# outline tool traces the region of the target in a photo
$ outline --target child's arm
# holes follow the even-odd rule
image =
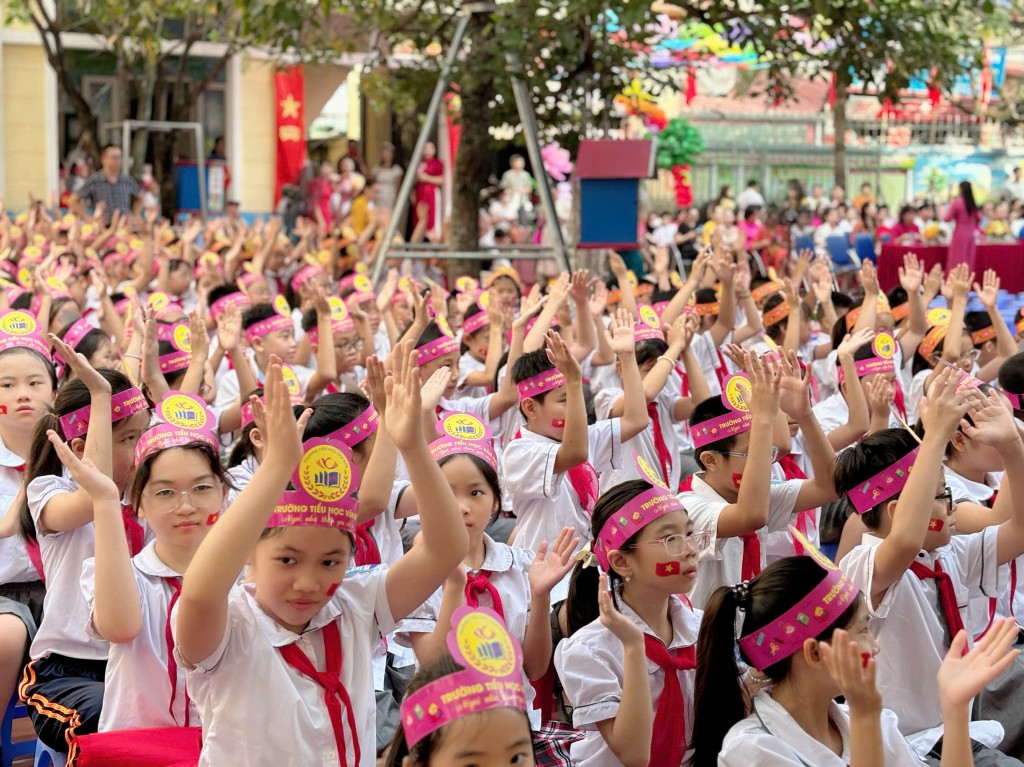
[[[225,351],[236,374],[240,395],[244,398],[257,388],[257,380],[248,357],[241,343],[241,311],[235,306],[231,306],[220,315],[217,322],[218,346]],[[241,428],[241,399],[233,403],[219,415],[219,433],[229,433]]]
[[[577,360],[583,361],[597,346],[597,335],[589,310],[589,272],[585,270],[575,272],[572,276],[570,293],[575,306],[575,315],[576,335],[575,342],[572,346],[572,353]]]
[[[589,446],[588,425],[583,394],[581,370],[577,361],[572,356],[563,339],[556,332],[552,331],[547,334],[548,354],[550,360],[566,379],[566,415],[562,441],[557,451],[553,468],[554,474],[559,474],[586,462],[589,457]]]
[[[969,732],[970,710],[972,699],[998,677],[1012,664],[1020,651],[1012,648],[1019,630],[1012,616],[999,621],[964,655],[967,639],[962,629],[954,639],[938,673],[938,685],[943,714],[943,743],[940,767],[960,767],[973,764],[972,744]]]
[[[498,389],[490,398],[488,409],[488,417],[493,420],[499,417],[506,411],[518,403],[518,390],[513,382],[511,372],[515,363],[523,354],[525,327],[530,318],[540,312],[549,298],[545,296],[534,303],[512,322],[512,336],[505,368],[505,375],[499,383]]]
[[[878,376],[865,387],[861,384],[862,388],[866,388],[865,394],[868,402],[871,415],[868,433],[872,434],[885,429],[889,427],[890,413],[891,415],[892,384],[882,376]]]
[[[751,281],[751,275],[748,263],[744,260],[737,264],[736,277],[734,288],[735,298],[744,312],[745,322],[742,326],[736,329],[733,335],[733,341],[739,344],[763,332],[764,328],[762,317],[752,297],[750,285]]]
[[[421,541],[389,569],[386,578],[387,595],[394,620],[401,620],[423,603],[445,580],[451,572],[462,560],[468,548],[468,535],[453,494],[440,468],[432,457],[422,432],[419,373],[412,340],[399,345],[393,360],[393,375],[386,380],[388,402],[385,417],[385,426],[402,455],[413,487],[418,497],[431,499],[431,504],[420,504]]]
[[[876,271],[872,262],[866,260],[861,267],[861,281],[864,291],[864,297],[860,313],[853,328],[848,328],[852,334],[866,328],[874,329],[876,322],[878,297],[880,290]]]
[[[111,384],[91,366],[84,356],[74,351],[52,333],[49,340],[75,374],[87,387],[90,397],[90,417],[84,444],[83,459],[91,461],[98,471],[109,477],[112,473],[112,433]],[[57,533],[73,530],[93,521],[93,504],[91,496],[82,487],[73,492],[57,494],[50,498],[39,514],[37,526],[40,530]]]
[[[906,331],[900,337],[901,348],[905,359],[911,358],[927,332],[926,304],[921,293],[921,289],[924,279],[923,263],[912,253],[906,253],[904,257],[904,264],[899,271],[900,284],[907,293],[909,308],[908,321]]]
[[[484,370],[469,373],[466,378],[465,385],[470,386],[481,386],[492,387],[504,348],[504,339],[505,325],[501,307],[497,301],[492,298],[488,304],[486,311],[488,318],[489,327],[488,344]]]
[[[113,643],[131,642],[142,628],[142,613],[137,585],[132,570],[131,557],[124,531],[119,493],[116,485],[89,460],[81,461],[53,430],[49,430],[48,437],[60,459],[81,489],[88,493],[93,502],[95,529],[95,594],[92,615],[93,625],[100,636]]]
[[[397,451],[386,430],[378,426],[372,451],[359,487],[359,506],[356,524],[363,524],[377,516],[387,508],[395,479],[397,459]],[[386,397],[384,389],[385,372],[383,364],[374,355],[366,360],[366,386],[373,404],[378,412],[378,424],[386,411]]]
[[[729,257],[724,255],[720,258],[716,255],[711,264],[721,283],[721,297],[719,303],[719,311],[716,321],[710,330],[711,336],[716,346],[721,346],[732,332],[735,326],[735,293],[733,287],[736,266]]]
[[[197,310],[192,312],[189,316],[191,349],[189,365],[182,383],[180,391],[199,395],[202,387],[205,373],[205,367],[209,354],[209,338],[201,312]]]
[[[623,616],[613,605],[608,586],[607,576],[602,573],[599,577],[598,599],[601,623],[623,644],[623,675],[621,696],[616,717],[596,723],[602,737],[619,761],[626,767],[646,767],[650,761],[654,721],[653,706],[648,679],[647,663],[642,630],[631,621]]]
[[[802,307],[799,297],[797,288],[790,279],[785,279],[785,296],[789,310],[787,321],[787,328],[783,338],[782,349],[795,351],[799,350],[800,342],[802,315]]]
[[[914,561],[924,542],[936,492],[936,485],[946,446],[964,414],[971,392],[955,393],[956,372],[951,368],[943,368],[937,375],[926,398],[922,398],[921,418],[925,426],[925,436],[913,468],[905,486],[897,501],[888,503],[885,513],[892,513],[892,522],[889,534],[875,549],[871,600],[874,605],[880,604],[890,586],[899,580]]]
[[[588,304],[596,340],[597,349],[590,359],[591,367],[599,367],[611,364],[614,360],[614,355],[609,348],[603,321],[603,317],[607,302],[607,289],[603,282],[595,281],[594,293],[589,300]]]
[[[524,343],[524,352],[536,351],[544,346],[546,334],[551,327],[552,322],[558,315],[568,296],[570,277],[568,273],[562,273],[554,284],[549,288],[548,295],[549,299],[541,311],[537,321],[527,334]]]
[[[876,662],[872,657],[863,662],[859,644],[849,639],[847,631],[838,628],[833,634],[829,642],[822,642],[819,646],[825,666],[849,705],[851,737],[851,759],[849,767],[874,767],[885,763],[881,726],[882,698],[876,682]]]
[[[398,341],[399,331],[391,309],[391,303],[395,294],[399,277],[397,269],[390,269],[388,273],[384,284],[377,296],[376,302],[387,331],[390,345],[394,345]]]
[[[659,356],[647,374],[643,377],[642,382],[645,404],[650,404],[655,400],[665,386],[675,366],[675,362],[679,357],[688,340],[686,333],[686,318],[680,316],[667,331],[668,348],[664,355]],[[621,417],[625,410],[627,399],[625,393],[613,403],[609,413],[610,418]]]
[[[847,335],[837,350],[838,359],[841,365],[846,384],[845,398],[849,409],[848,421],[827,433],[827,438],[833,450],[840,450],[856,442],[866,433],[870,425],[868,405],[863,386],[857,375],[853,354],[861,347],[872,339],[874,333],[868,329],[863,329],[853,336]]]
[[[542,542],[529,569],[529,582],[531,594],[530,615],[523,643],[523,667],[528,679],[535,680],[543,676],[547,670],[552,656],[552,641],[550,621],[550,594],[552,589],[559,584],[575,564],[573,554],[580,542],[579,537],[574,535],[574,527],[564,527],[550,550],[547,542]]]
[[[621,367],[625,402],[620,422],[621,441],[625,442],[646,429],[649,423],[643,384],[636,360],[634,317],[621,308],[612,318],[609,328],[610,346],[616,354]]]
[[[338,375],[330,306],[323,290],[319,287],[314,287],[314,304],[317,320],[318,341],[316,358],[317,368],[310,378],[306,392],[306,401],[311,402],[327,386],[336,380]]]
[[[1005,320],[1000,313],[997,306],[997,300],[1000,284],[1000,279],[994,270],[989,269],[984,272],[983,282],[984,289],[974,282],[974,289],[989,316],[996,334],[996,356],[981,369],[976,377],[984,381],[992,380],[997,377],[999,368],[1004,360],[1016,353],[1016,342]]]
[[[966,263],[961,263],[951,273],[948,281],[952,293],[951,314],[950,321],[943,342],[942,359],[956,365],[961,357],[961,344],[964,326],[963,320],[966,309],[967,296],[973,281],[973,276]]]
[[[698,286],[701,276],[710,262],[711,254],[709,248],[704,248],[699,253],[691,266],[689,275],[683,286],[672,298],[661,317],[662,325],[671,326],[679,316],[683,314],[688,303]]]
[[[624,260],[615,251],[608,250],[608,262],[610,270],[617,281],[621,296],[619,308],[623,308],[632,316],[636,317],[638,309],[636,302],[636,298],[628,278],[629,271],[626,267]]]
[[[437,660],[448,653],[447,637],[451,630],[451,620],[456,610],[465,603],[465,589],[467,581],[467,569],[462,564],[451,570],[442,588],[441,603],[436,616],[434,630],[430,633],[421,632],[408,634],[418,665],[424,666]],[[420,535],[412,546],[419,545]]]
[[[228,596],[258,541],[277,503],[302,455],[301,434],[310,411],[296,424],[288,392],[282,376],[280,359],[273,355],[265,386],[264,403],[266,429],[266,455],[249,483],[234,501],[229,514],[225,514],[211,529],[190,563],[179,598],[176,631],[176,647],[181,657],[195,663],[210,657],[224,639],[228,609]]]
[[[767,524],[770,506],[770,484],[772,433],[779,410],[781,373],[750,352],[744,352],[744,366],[750,378],[752,387],[750,410],[752,417],[747,459],[736,503],[725,506],[720,513],[717,525],[718,538],[735,537],[754,532]]]
[[[672,419],[678,421],[688,420],[697,404],[712,396],[711,392],[702,368],[693,351],[690,342],[696,329],[696,325],[688,321],[687,338],[687,343],[682,355],[683,364],[689,386],[690,395],[686,397],[681,397],[674,402]]]

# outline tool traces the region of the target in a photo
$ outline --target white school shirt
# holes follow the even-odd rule
[[[592,540],[590,518],[582,508],[578,498],[569,481],[568,472],[554,474],[555,459],[561,443],[530,431],[524,427],[520,439],[513,440],[505,449],[501,461],[504,475],[518,520],[517,534],[512,544],[535,552],[543,541],[554,543],[563,527],[574,527],[582,543]],[[622,466],[621,421],[617,418],[598,422],[588,427],[589,461],[599,476],[602,472]]]
[[[260,464],[254,456],[247,456],[241,463],[226,470],[226,473],[232,482],[233,486],[228,492],[227,503],[229,507],[245,488],[254,476]]]
[[[331,600],[315,615],[304,634],[298,635],[279,625],[258,606],[251,583],[234,587],[229,595],[227,622],[223,639],[215,651],[186,672],[188,689],[200,712],[203,723],[203,744],[199,767],[219,767],[236,764],[257,767],[332,767],[342,764],[321,686],[286,663],[278,648],[295,643],[319,671],[327,667],[321,628],[331,622],[338,622],[343,656],[341,679],[351,699],[361,751],[360,767],[376,767],[375,700],[370,660],[382,634],[395,628],[385,586],[388,569],[382,565],[350,569]],[[349,767],[355,767],[353,740],[344,709],[342,714]],[[175,653],[178,665],[187,666],[176,648]]]
[[[558,644],[555,652],[554,663],[566,695],[573,708],[573,725],[584,732],[584,739],[571,744],[570,756],[573,767],[623,767],[597,728],[597,723],[617,717],[623,686],[623,648],[619,639],[599,621],[595,620]],[[674,633],[669,650],[696,645],[702,612],[692,609],[674,595],[668,604]],[[679,670],[678,675],[684,701],[688,747],[693,738],[695,670]],[[648,658],[646,662],[653,711],[657,711],[664,685],[665,671]],[[655,633],[633,609],[621,599],[621,590],[618,595],[619,611],[647,634]],[[684,758],[689,759],[693,753],[689,747]]]
[[[233,368],[224,374],[217,382],[217,394],[211,408],[217,416],[219,424],[220,415],[238,401],[241,395],[237,373]],[[294,372],[299,383],[301,393],[305,394],[309,381],[314,371],[307,367],[295,364],[290,366]],[[264,374],[257,369],[257,376],[260,380]]]
[[[885,704],[899,716],[899,727],[920,757],[926,755],[943,735],[943,720],[936,676],[948,649],[950,640],[936,585],[933,579],[921,580],[909,569],[889,588],[880,605],[871,604],[872,583],[876,548],[883,540],[866,533],[862,541],[840,561],[839,568],[862,590],[870,618],[869,624],[880,646],[877,679]],[[949,544],[932,552],[920,551],[915,560],[932,569],[937,559],[953,581],[961,614],[964,618],[968,601],[973,596],[998,596],[1005,584],[996,560],[997,528],[990,527],[980,533],[954,536]],[[993,749],[1002,740],[1003,730],[997,722],[971,722],[970,736]],[[968,634],[968,647],[974,644]]]
[[[766,549],[766,563],[770,564],[784,557],[796,555],[795,542],[787,526],[786,530],[769,532]],[[791,450],[789,455],[808,478],[813,478],[814,474],[811,467],[809,458],[806,454],[806,447],[802,432],[798,432],[796,436],[791,439]],[[820,507],[810,510],[806,534],[808,538],[816,547],[820,549]],[[785,473],[779,463],[773,463],[771,469],[771,476],[773,481],[786,481]],[[793,524],[797,525],[797,520],[793,519]]]
[[[722,366],[724,357],[719,356],[719,347],[715,345],[710,329],[695,335],[691,341],[691,348],[705,376],[710,392],[712,396],[721,394],[721,387],[718,377],[718,369]],[[731,331],[721,346],[726,347],[733,340]],[[722,371],[723,376],[728,374],[728,369]]]
[[[850,419],[849,406],[842,392],[838,392],[812,406],[812,412],[825,434],[847,424]],[[894,414],[890,413],[889,418],[889,428],[899,428],[901,425]]]
[[[486,368],[486,363],[476,360],[468,351],[460,357],[459,364],[459,374],[458,385],[456,391],[456,396],[461,397],[467,397],[480,398],[486,396],[489,392],[489,386],[466,386],[466,380],[470,373],[484,371]]]
[[[74,480],[54,475],[44,475],[32,480],[27,489],[28,507],[37,530],[37,535],[46,581],[46,589],[43,608],[44,616],[30,649],[30,657],[35,660],[53,653],[83,660],[108,660],[109,643],[90,634],[87,630],[91,617],[91,610],[86,602],[80,583],[83,564],[85,560],[94,556],[94,524],[90,522],[70,531],[44,534],[40,530],[40,516],[47,503],[55,496],[74,492],[78,489]]]
[[[769,691],[762,691],[754,698],[752,715],[734,725],[725,736],[718,758],[718,767],[809,767],[846,767],[850,764],[851,732],[848,706],[830,702],[829,717],[840,734],[843,746],[842,756],[837,756],[829,747],[807,734],[782,705],[774,701]],[[896,714],[884,708],[881,713],[881,734],[884,757],[884,767],[918,767],[925,764],[911,748],[899,730]]]
[[[623,444],[622,468],[601,473],[600,484],[602,493],[623,482],[642,478],[637,471],[635,457],[640,454],[660,476],[661,468],[655,444],[653,423],[649,421],[645,429]],[[681,472],[680,450],[672,414],[675,403],[680,397],[681,381],[673,371],[666,385],[658,394],[652,404],[656,406],[664,441],[671,459],[671,464],[667,487],[678,488]],[[596,392],[594,399],[595,414],[599,421],[609,419],[612,406],[624,393],[623,389],[617,386],[602,389]]]
[[[0,584],[33,582],[41,579],[27,553],[26,542],[20,534],[0,539]],[[0,509],[6,512],[18,493],[22,483],[25,460],[7,448],[0,436]]]
[[[925,392],[925,383],[933,371],[929,369],[925,369],[920,371],[912,377],[910,385],[906,396],[905,405],[907,413],[907,420],[909,424],[915,424],[917,420],[919,403]]]
[[[718,538],[718,523],[722,510],[729,505],[703,478],[704,472],[693,476],[691,490],[680,493],[677,497],[686,509],[696,531],[708,531],[710,535],[709,548],[699,556],[697,580],[689,598],[696,609],[702,609],[715,588],[741,583],[742,576],[743,540],[739,537]],[[795,512],[796,501],[804,480],[772,481],[770,485],[768,524],[756,531],[761,550],[761,568],[766,564],[768,534],[774,531],[785,531]]]
[[[99,722],[99,732],[119,730],[185,726],[186,679],[184,667],[178,666],[172,716],[166,628],[173,588],[163,579],[184,577],[160,560],[156,553],[154,540],[131,560],[142,613],[142,626],[135,639],[126,643],[112,643],[106,669],[102,711]],[[91,617],[95,602],[95,560],[89,557],[82,566],[81,589],[90,611],[90,620],[86,627],[90,634],[97,636]],[[190,726],[200,726],[199,711],[192,702],[188,718]]]
[[[498,543],[485,534],[483,538],[485,556],[480,569],[491,571],[490,583],[496,588],[500,595],[505,624],[510,634],[522,645],[525,639],[527,626],[530,619],[530,607],[531,593],[528,574],[535,557],[534,552]],[[435,630],[442,600],[442,589],[437,589],[427,601],[405,619],[399,622],[394,634],[395,642],[404,647],[412,648],[411,634],[430,634]],[[539,729],[541,722],[541,712],[533,708],[535,693],[532,685],[523,670],[523,679],[527,708],[533,730]],[[480,593],[479,598],[481,607],[492,607],[492,602],[488,593]],[[548,615],[539,615],[535,618],[546,622]]]

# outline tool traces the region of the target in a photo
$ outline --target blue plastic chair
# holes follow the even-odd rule
[[[34,767],[63,767],[67,762],[67,755],[63,753],[55,751],[47,746],[41,741],[36,741]]]
[[[13,724],[15,720],[28,718],[28,713],[25,704],[21,702],[16,692],[8,704],[0,724],[0,764],[4,767],[11,767],[16,759],[35,754],[36,740],[32,738],[20,741],[13,741],[12,736]]]
[[[866,260],[871,262],[877,264],[877,256],[873,239],[871,235],[865,232],[861,232],[856,235],[854,239],[854,251],[861,262]]]
[[[799,235],[795,240],[793,245],[795,254],[799,254],[802,250],[809,250],[814,251],[814,240],[812,235]]]

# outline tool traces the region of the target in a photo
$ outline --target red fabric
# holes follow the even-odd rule
[[[40,550],[38,542],[34,540],[25,540],[26,551],[31,562],[34,568],[37,572],[41,580],[45,585],[45,577],[43,569],[43,564]]]
[[[433,232],[437,227],[439,217],[440,187],[430,183],[422,182],[417,182],[414,191],[414,206],[413,210],[414,222],[418,223],[419,216],[416,208],[423,204],[426,208],[427,232]],[[439,177],[444,175],[444,165],[437,157],[422,161],[418,170],[426,175]]]
[[[169,710],[172,720],[177,721],[173,711],[177,688],[178,676],[176,662],[174,656],[174,642],[171,621],[171,615],[174,607],[181,593],[182,583],[180,578],[174,577],[165,577],[164,579],[173,589],[173,593],[169,602],[165,627],[165,637],[168,654],[168,672],[171,688],[171,694],[169,704]],[[190,727],[190,717],[189,712],[190,700],[186,689],[185,694],[185,715],[184,727]]]
[[[582,509],[591,517],[598,495],[598,480],[596,471],[588,461],[568,470],[567,473],[570,484],[578,498]],[[514,434],[513,439],[521,439],[521,429]]]
[[[749,581],[758,575],[761,570],[761,546],[756,531],[739,536],[743,539],[743,549],[741,575],[742,581]]]
[[[145,545],[145,530],[135,515],[133,507],[129,505],[122,505],[122,518],[128,544],[132,556],[136,555],[141,552]]]
[[[377,565],[382,563],[379,548],[370,530],[375,524],[375,518],[370,521],[356,527],[354,531],[355,545],[355,566]]]
[[[934,579],[939,592],[939,601],[950,635],[951,641],[964,627],[953,583],[948,573],[944,572],[940,562],[936,559],[934,571],[918,561],[912,563],[910,569],[920,580]],[[964,654],[968,651],[965,645]]]
[[[96,734],[76,736],[77,753],[74,763],[77,767],[164,767],[181,764],[197,764],[201,752],[202,732],[200,727],[172,727],[114,731]]]
[[[655,449],[665,483],[668,484],[672,468],[672,457],[665,441],[662,427],[658,413],[657,405],[654,403],[647,404],[647,411],[652,424]]]
[[[807,476],[791,456],[787,454],[778,460],[778,462],[783,471],[786,480],[807,479]],[[815,510],[805,510],[798,514],[796,527],[806,538],[811,524],[814,520]],[[804,548],[799,542],[794,541],[795,556],[802,556],[804,553]]]
[[[276,109],[276,151],[275,204],[281,199],[282,186],[295,183],[303,167],[307,153],[304,116],[304,69],[299,65],[275,73],[274,78]]]
[[[689,105],[697,95],[697,84],[695,71],[691,68],[688,68],[687,73],[685,91],[685,100],[687,105]]]
[[[685,703],[678,675],[678,670],[692,670],[697,666],[694,646],[669,650],[660,639],[645,633],[644,640],[646,657],[658,665],[665,673],[664,685],[655,715],[652,734],[650,767],[677,767],[682,763],[686,748],[685,713]]]
[[[898,378],[896,378],[893,383],[894,387],[894,393],[893,404],[903,421],[907,423],[907,414],[905,400],[905,396]]]
[[[310,660],[295,643],[278,648],[284,660],[303,675],[313,680],[324,689],[324,698],[334,732],[341,765],[348,765],[342,716],[343,706],[354,746],[354,764],[359,765],[361,760],[360,748],[351,699],[340,679],[343,656],[339,630],[336,622],[330,622],[322,629],[326,658],[326,668],[324,672],[317,671]]]
[[[679,491],[680,493],[693,491],[692,490],[693,474],[680,482],[679,487]]]
[[[491,596],[493,610],[504,620],[503,604],[499,592],[490,581],[492,571],[482,570],[475,574],[467,573],[467,580],[465,588],[465,597],[467,606],[474,608],[479,607],[479,595],[486,592]]]

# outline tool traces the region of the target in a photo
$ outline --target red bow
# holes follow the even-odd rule
[[[657,405],[652,402],[647,405],[647,411],[652,424],[655,449],[665,483],[669,485],[672,466],[672,457],[664,438],[662,427],[658,413]]]
[[[177,577],[165,577],[164,581],[172,588],[173,592],[168,604],[165,628],[165,636],[168,655],[168,674],[171,686],[171,694],[169,704],[169,710],[172,720],[177,721],[173,711],[178,679],[177,667],[174,655],[174,642],[171,623],[171,615],[174,607],[181,593],[182,585],[181,579]],[[189,727],[190,707],[190,699],[186,689],[185,694],[184,727]]]
[[[696,660],[694,646],[670,650],[656,637],[644,634],[645,656],[665,672],[664,684],[654,719],[651,746],[651,756],[648,767],[678,767],[683,761],[687,744],[685,724],[685,702],[677,671],[694,669]]]
[[[949,574],[943,570],[940,562],[935,560],[934,571],[916,560],[910,567],[911,571],[921,580],[934,579],[939,593],[939,601],[950,636],[950,642],[964,627],[962,617],[958,605],[955,589]],[[967,650],[966,645],[962,654],[966,654]]]
[[[761,547],[759,539],[755,531],[740,536],[743,542],[743,549],[741,575],[742,580],[747,581],[751,580],[759,574],[761,570]]]
[[[356,527],[354,531],[355,547],[354,560],[356,566],[377,565],[382,563],[379,548],[370,530],[375,525],[375,518],[370,521]]]
[[[483,592],[490,595],[494,611],[504,620],[503,606],[499,592],[490,581],[492,571],[482,570],[475,574],[467,573],[467,580],[465,588],[465,597],[467,606],[475,608],[479,606],[479,597]]]
[[[807,479],[807,475],[803,471],[796,462],[791,455],[788,454],[779,459],[778,463],[783,471],[786,480],[794,480]],[[798,513],[796,528],[806,537],[808,537],[808,532],[811,524],[814,519],[815,510],[805,510]],[[794,544],[795,555],[800,556],[804,555],[804,548],[800,543],[795,541]]]

